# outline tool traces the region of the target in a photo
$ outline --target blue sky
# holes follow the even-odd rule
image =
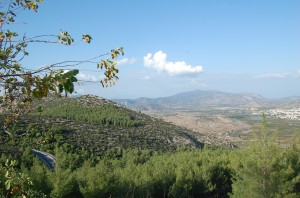
[[[261,94],[266,97],[280,97],[300,95],[300,0],[284,0],[213,0],[209,1],[195,0],[155,0],[149,1],[133,0],[123,1],[119,0],[111,1],[88,0],[90,1],[45,0],[37,13],[21,12],[17,21],[24,22],[15,25],[16,31],[25,32],[29,36],[48,34],[57,34],[60,29],[68,31],[75,39],[80,40],[81,35],[87,33],[92,35],[93,41],[91,45],[81,44],[71,47],[56,45],[33,45],[29,47],[30,56],[24,61],[24,65],[34,68],[66,60],[84,60],[98,55],[120,46],[124,47],[125,55],[119,59],[120,79],[114,87],[103,89],[98,83],[85,83],[76,88],[79,94],[85,94],[90,93],[110,98],[163,97],[186,91],[197,90],[217,90],[236,93],[243,93],[248,92]],[[88,64],[79,66],[81,70],[80,78],[84,80],[96,80],[101,78],[101,73],[85,71],[95,69],[97,65]]]

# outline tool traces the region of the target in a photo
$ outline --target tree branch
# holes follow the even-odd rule
[[[83,61],[65,61],[57,63],[55,63],[45,67],[43,67],[37,70],[32,70],[32,72],[23,73],[15,74],[4,74],[0,75],[0,78],[15,77],[19,77],[31,75],[35,74],[40,73],[46,70],[51,70],[51,68],[59,68],[66,67],[77,66],[84,63],[98,63],[96,62],[91,61],[94,60],[98,58],[102,57],[106,55],[108,55],[111,53],[106,53]],[[73,64],[69,64],[66,63],[75,63]],[[63,64],[67,64],[66,66]]]

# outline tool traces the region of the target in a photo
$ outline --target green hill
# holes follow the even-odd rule
[[[100,97],[89,95],[76,98],[54,97],[49,97],[41,101],[37,101],[34,105],[36,107],[31,113],[24,116],[9,130],[18,137],[13,140],[19,142],[18,145],[31,145],[32,148],[41,148],[48,150],[52,150],[56,144],[66,144],[77,149],[90,151],[95,154],[101,154],[108,150],[133,148],[148,149],[161,152],[174,150],[179,146],[201,147],[206,143],[218,145],[228,145],[228,142],[194,132],[185,128],[166,122],[161,119],[152,117],[142,113],[128,109],[118,104]]]

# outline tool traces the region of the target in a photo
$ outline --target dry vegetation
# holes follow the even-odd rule
[[[207,115],[192,113],[178,113],[176,114],[163,116],[163,119],[167,121],[175,124],[189,129],[202,134],[206,134],[215,135],[219,138],[227,140],[233,142],[241,141],[242,139],[238,137],[233,137],[229,134],[236,132],[243,133],[248,133],[252,131],[252,127],[248,124],[244,122],[234,119],[229,118],[222,115]]]

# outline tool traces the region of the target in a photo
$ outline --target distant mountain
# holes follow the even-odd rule
[[[118,103],[126,106],[132,108],[143,110],[149,110],[154,109],[156,110],[168,108],[191,108],[205,106],[230,106],[253,105],[258,105],[263,103],[270,102],[270,100],[265,98],[261,95],[248,93],[242,94],[227,93],[218,91],[205,91],[197,90],[188,92],[180,93],[173,96],[157,98],[140,98],[133,100],[119,99],[113,100]]]
[[[278,108],[284,108],[282,109],[289,108],[300,108],[300,96],[290,96],[292,97],[287,97],[279,99],[276,101],[277,105],[275,106]]]

